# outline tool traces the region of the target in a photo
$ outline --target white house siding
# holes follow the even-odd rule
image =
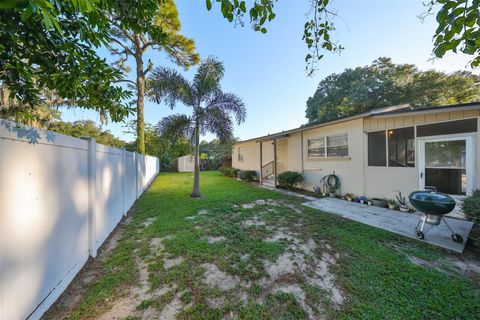
[[[419,156],[417,151],[415,154],[415,167],[406,168],[398,167],[366,167],[366,195],[370,197],[380,197],[393,198],[394,194],[394,190],[400,190],[406,197],[410,192],[419,189]],[[479,110],[464,110],[466,111],[443,112],[433,112],[425,114],[391,117],[377,117],[365,118],[364,123],[364,128],[365,132],[370,132],[429,124],[450,121],[472,118],[477,118],[478,128],[480,128]],[[480,188],[480,142],[478,129],[475,135],[476,145],[475,178],[475,188]],[[367,138],[365,134],[365,152],[368,153]],[[365,161],[366,166],[369,163]]]
[[[250,141],[248,142],[235,144],[232,154],[232,167],[242,170],[255,170],[259,175],[260,165],[260,144],[254,141]],[[238,149],[242,147],[244,157],[243,161],[239,161],[238,156]]]
[[[93,140],[84,140],[19,125],[0,119],[0,319],[38,319],[58,297],[82,267],[90,255],[95,256],[98,248],[131,206],[156,175],[159,169],[158,158],[140,155],[98,144]]]
[[[480,129],[480,110],[464,110],[466,111],[439,112],[391,117],[382,117],[376,116],[352,120],[303,131],[303,151],[302,147],[302,132],[291,133],[287,138],[277,138],[277,154],[279,173],[286,168],[290,171],[303,172],[304,178],[303,188],[311,191],[313,186],[318,186],[321,178],[326,175],[334,172],[341,179],[341,191],[371,197],[393,198],[395,190],[400,190],[405,195],[419,188],[418,152],[416,152],[415,167],[368,167],[368,132],[406,127],[471,118],[476,118]],[[348,133],[349,157],[332,159],[308,158],[308,139],[334,135]],[[259,150],[259,143],[254,141],[236,143],[233,153],[233,167],[243,170],[259,170],[260,155]],[[480,189],[480,136],[478,131],[475,135],[476,154],[475,169],[475,188]],[[273,147],[272,140],[263,142],[263,165],[273,160]],[[244,161],[240,163],[237,159],[238,147],[244,148]],[[303,154],[303,167],[302,164],[302,152]]]
[[[363,141],[362,137],[363,133],[363,123],[361,119],[357,119],[342,123],[304,131],[303,136],[303,151],[302,150],[301,133],[296,133],[284,138],[277,139],[277,158],[278,162],[277,167],[279,173],[287,170],[292,171],[302,172],[302,152],[303,152],[303,160],[304,188],[307,190],[313,190],[313,186],[318,186],[321,178],[325,175],[335,172],[340,178],[342,183],[342,192],[350,192],[358,194],[363,192]],[[307,141],[310,139],[348,133],[349,156],[343,158],[327,159],[309,158],[307,148],[308,148]],[[260,165],[260,142],[252,141],[236,143],[232,155],[232,166],[241,170],[255,170],[259,173]],[[273,145],[272,140],[262,142],[263,154],[263,166],[273,160]],[[244,148],[244,161],[238,161],[238,147]]]
[[[334,173],[340,178],[342,193],[346,193],[363,194],[363,176],[364,158],[363,123],[362,119],[357,119],[332,125],[304,131],[303,136],[304,145],[303,148],[304,162],[303,166],[304,170],[304,188],[313,191],[313,186],[318,186],[320,180],[323,176]],[[313,139],[325,136],[330,136],[348,133],[348,157],[340,158],[308,158],[308,139]],[[298,163],[291,167],[301,167],[301,153],[297,155]],[[295,139],[296,143],[300,143],[301,139]],[[292,147],[298,148],[292,141]]]

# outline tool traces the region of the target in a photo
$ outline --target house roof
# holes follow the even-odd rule
[[[441,111],[442,112],[459,111],[475,109],[480,109],[480,102],[468,103],[451,105],[428,107],[415,108],[408,104],[404,104],[369,110],[369,111],[351,116],[341,118],[326,122],[303,125],[297,128],[291,129],[246,140],[236,142],[235,144],[256,141],[254,142],[266,141],[278,138],[287,137],[292,134],[300,132],[336,124],[348,121],[369,117],[383,117],[400,116],[414,114],[424,114],[437,112]]]

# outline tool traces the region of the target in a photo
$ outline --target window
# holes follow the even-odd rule
[[[405,128],[390,130],[388,130],[388,145],[389,163],[388,161],[390,167],[414,167],[415,163],[414,132],[414,127],[409,127]]]
[[[380,131],[376,132],[372,132],[368,133],[368,166],[386,166],[386,131]]]
[[[387,144],[386,137],[388,133],[388,167],[415,167],[415,145],[414,128],[410,127],[404,128],[394,129],[368,133],[368,166],[387,166]]]
[[[348,137],[347,133],[342,135],[331,136],[312,139],[308,139],[308,157],[326,158],[327,157],[341,157],[348,156]]]
[[[323,138],[315,139],[309,139],[308,142],[308,157],[325,157],[325,137],[321,137]]]
[[[348,156],[348,135],[347,134],[343,135],[342,135],[327,137],[327,157],[339,157]]]
[[[239,146],[238,151],[238,161],[239,161],[243,162],[244,160],[244,148],[240,148]]]

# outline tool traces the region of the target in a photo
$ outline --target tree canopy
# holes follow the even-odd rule
[[[156,128],[156,127],[146,122],[145,127],[145,153],[149,155],[158,157],[160,161],[161,171],[166,171],[177,170],[173,166],[177,158],[192,153],[191,143],[186,138],[174,139],[165,135],[161,135]],[[137,141],[129,143],[126,147],[126,149],[133,152],[137,150]],[[136,129],[136,124],[134,120],[129,125],[131,129],[129,132],[134,132]]]
[[[137,118],[136,123],[137,151],[145,154],[144,112],[145,78],[154,66],[150,59],[146,65],[143,57],[147,50],[151,49],[164,52],[173,62],[182,67],[187,68],[199,62],[199,56],[195,51],[195,42],[179,33],[181,27],[176,6],[173,0],[125,0],[123,1],[111,1],[111,6],[105,9],[104,13],[111,26],[110,33],[110,52],[120,57],[115,64],[118,69],[126,74],[130,71],[124,64],[129,58],[133,58],[135,65],[135,81],[123,80],[132,84],[136,92],[136,97],[135,101]]]
[[[323,122],[364,112],[371,109],[407,103],[415,107],[424,106],[434,106],[470,102],[480,100],[480,88],[478,84],[480,77],[468,71],[460,71],[448,74],[443,72],[432,70],[424,71],[418,70],[413,64],[394,64],[390,58],[379,58],[370,65],[353,69],[345,69],[342,73],[329,75],[320,82],[314,95],[307,100],[306,115],[310,123]]]
[[[130,97],[130,93],[113,83],[122,78],[122,73],[113,68],[96,53],[95,49],[107,43],[109,26],[100,10],[101,6],[108,6],[107,1],[95,0],[22,0],[20,1],[1,1],[0,6],[0,84],[8,87],[11,96],[21,104],[33,108],[42,104],[43,100],[42,91],[46,89],[54,91],[59,97],[79,107],[93,109],[108,115],[115,121],[123,119],[128,113],[128,107],[124,100]]]
[[[82,137],[90,137],[95,138],[97,143],[106,145],[111,146],[117,148],[121,148],[126,147],[127,143],[124,141],[116,137],[107,130],[103,130],[94,122],[90,120],[80,120],[73,122],[55,121],[49,124],[48,129],[49,130],[59,133],[79,138]]]

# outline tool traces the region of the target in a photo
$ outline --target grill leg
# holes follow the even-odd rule
[[[453,236],[454,233],[455,235],[455,233],[451,226],[447,223],[446,219],[442,217],[442,220],[445,224]]]
[[[423,216],[419,221],[417,224],[416,230],[422,231],[422,233],[425,225],[426,220],[426,216]],[[420,229],[419,227],[420,225]]]

